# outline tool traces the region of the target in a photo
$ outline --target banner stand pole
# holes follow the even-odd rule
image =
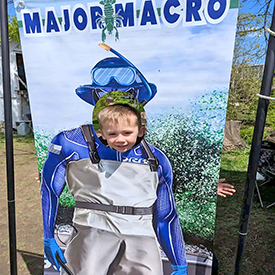
[[[268,99],[263,97],[259,97],[258,107],[251,148],[249,159],[244,196],[243,205],[241,212],[239,230],[239,234],[237,250],[235,259],[234,274],[236,275],[240,274],[240,268],[246,239],[248,232],[248,227],[250,214],[250,210],[253,202],[253,197],[255,186],[257,168],[259,160],[261,147],[268,107],[269,101]],[[260,95],[269,97],[271,93],[272,81],[273,81],[275,65],[275,37],[272,35],[269,36],[268,48],[265,63],[264,72],[261,89]],[[275,29],[275,4],[274,7],[272,20],[271,29],[273,32]]]
[[[17,275],[17,266],[16,235],[15,212],[14,180],[14,168],[13,145],[12,120],[11,88],[10,83],[10,62],[9,43],[7,7],[7,0],[2,0],[0,4],[0,16],[1,38],[2,67],[3,85],[4,106],[5,124],[5,131],[6,153],[7,184],[8,206],[9,231],[10,259],[10,275]]]

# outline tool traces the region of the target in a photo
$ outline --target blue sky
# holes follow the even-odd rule
[[[256,3],[256,0],[248,0],[244,2],[244,6],[241,9],[241,11],[249,13],[247,12],[249,12],[253,14],[258,14],[261,12],[263,13],[265,11],[261,11],[261,6],[261,5]],[[267,44],[264,34],[263,34],[259,37],[257,37],[257,39],[256,43],[261,43],[264,48]],[[265,63],[265,53],[262,58],[254,61],[257,64],[261,64]],[[255,40],[254,41],[253,40],[255,37],[254,33],[252,36],[252,34],[249,36],[247,36],[248,41],[251,40],[254,42],[255,43]],[[274,1],[270,6],[270,11],[272,11],[274,3]],[[265,4],[265,0],[261,0],[262,5]],[[269,27],[268,24],[267,26]]]
[[[259,6],[257,5],[255,0],[249,0],[244,2],[244,5],[241,9],[242,11],[247,12],[255,13],[259,11]]]
[[[8,14],[12,16],[13,15],[15,15],[15,12],[13,3],[9,4],[8,5]]]

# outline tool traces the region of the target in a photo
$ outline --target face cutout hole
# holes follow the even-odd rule
[[[130,145],[124,148],[126,151],[139,143],[146,133],[147,119],[145,111],[141,103],[135,98],[133,94],[123,91],[113,91],[108,93],[98,100],[93,111],[93,126],[97,136],[105,145],[108,145],[118,151],[123,152],[123,148],[118,147],[114,147],[116,143],[115,136],[118,135],[125,137],[125,145],[129,140]]]

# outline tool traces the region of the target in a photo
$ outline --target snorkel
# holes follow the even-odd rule
[[[98,44],[98,45],[107,51],[109,51],[116,55],[116,56],[120,58],[136,71],[137,75],[139,76],[141,80],[148,92],[148,96],[141,102],[143,106],[149,101],[152,99],[153,95],[152,90],[148,82],[141,72],[137,69],[137,67],[133,64],[126,58],[118,52],[109,46],[103,43]]]

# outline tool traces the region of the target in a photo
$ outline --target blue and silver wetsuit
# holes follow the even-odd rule
[[[71,130],[62,132],[53,139],[49,147],[49,153],[43,167],[41,189],[42,200],[44,235],[45,238],[54,238],[54,228],[58,205],[59,197],[65,186],[65,178],[70,180],[74,173],[69,173],[68,168],[72,166],[76,166],[80,163],[90,159],[88,146],[79,127]],[[180,225],[175,206],[175,203],[171,187],[173,178],[171,165],[166,156],[158,149],[149,144],[152,153],[157,157],[159,164],[157,174],[157,182],[155,190],[152,189],[151,194],[145,190],[140,192],[149,193],[148,202],[153,202],[153,227],[159,243],[166,254],[172,265],[183,266],[187,265],[184,243]],[[95,134],[95,139],[96,149],[101,160],[126,164],[135,164],[135,167],[148,164],[147,157],[140,143],[126,153],[120,153],[104,145]],[[107,225],[105,218],[103,223],[100,217],[99,226],[96,225],[98,221],[91,221],[91,213],[85,213],[78,209],[75,213],[74,222],[80,226],[91,226],[98,229],[113,232],[131,236],[131,232],[116,223],[116,217],[111,215],[114,219]],[[72,188],[73,195],[76,200],[79,189]],[[151,236],[145,229],[140,235]],[[117,199],[112,197],[107,202],[111,204]],[[122,192],[125,197],[130,197],[134,194],[126,194]],[[104,202],[106,203],[106,192],[108,193],[109,188],[104,194]],[[95,200],[103,196],[99,193]],[[140,190],[146,185],[140,184]],[[131,224],[135,224],[135,220],[131,220]],[[86,192],[81,198],[87,196]],[[127,180],[131,183],[131,177]],[[76,213],[80,213],[77,217]],[[104,229],[102,223],[106,227]],[[93,246],[91,243],[91,250]],[[104,171],[107,179],[106,172]],[[135,231],[133,230],[133,236]]]

